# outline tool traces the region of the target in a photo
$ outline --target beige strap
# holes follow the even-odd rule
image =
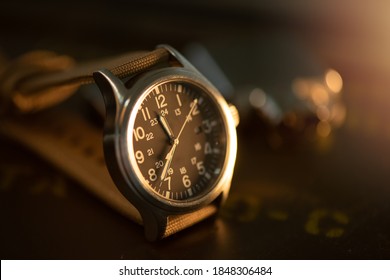
[[[210,204],[192,213],[180,215],[172,215],[167,217],[167,225],[164,233],[162,237],[164,238],[182,230],[183,229],[191,226],[217,213],[217,208],[215,204]]]
[[[82,119],[66,111],[50,110],[26,117],[18,116],[0,120],[0,132],[20,142],[54,164],[81,183],[89,191],[101,199],[116,210],[139,224],[143,224],[142,217],[136,208],[118,191],[109,174],[104,159],[102,142],[102,131],[92,126]],[[93,71],[102,68],[94,64],[74,66],[65,71],[42,74],[42,67],[39,74],[26,68],[20,75],[15,69],[2,76],[6,83],[0,86],[10,96],[14,106],[20,111],[26,112],[40,109],[56,103],[64,98],[64,92],[69,94],[68,89],[76,90],[81,84],[93,83],[92,76]],[[168,51],[161,49],[157,51],[122,57],[102,63],[102,67],[112,66],[108,68],[121,78],[138,73],[167,62]],[[166,237],[192,225],[216,213],[218,209],[213,203],[201,209],[187,214],[167,216],[162,224],[156,225],[158,230],[154,236],[147,236],[152,240]],[[36,74],[30,75],[25,75],[32,72]],[[56,93],[61,97],[55,97]]]
[[[59,112],[51,112],[50,114],[46,113],[30,117],[17,120],[4,120],[0,122],[0,131],[4,134],[18,141],[58,167],[65,172],[78,181],[91,192],[115,209],[126,216],[140,224],[142,223],[140,215],[136,209],[123,197],[114,184],[110,176],[106,167],[103,153],[102,140],[102,132],[86,123],[82,118]]]
[[[169,52],[163,48],[158,48],[151,52],[143,52],[131,53],[108,59],[80,64],[76,64],[72,58],[45,51],[35,51],[22,56],[7,66],[0,74],[0,103],[2,111],[12,109],[24,113],[41,110],[59,103],[71,95],[82,85],[94,83],[93,72],[102,69],[107,69],[120,78],[130,77],[143,71],[169,63]]]

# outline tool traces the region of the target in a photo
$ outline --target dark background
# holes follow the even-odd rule
[[[87,60],[139,49],[153,49],[156,44],[168,43],[191,57],[190,46],[197,44],[207,49],[232,85],[223,92],[240,107],[241,121],[238,131],[239,151],[230,197],[216,220],[209,220],[160,242],[150,243],[145,241],[142,228],[125,219],[85,191],[79,184],[10,139],[0,135],[0,255],[2,259],[121,259],[389,259],[390,255],[390,32],[389,4],[384,1],[276,1],[102,1],[4,1],[0,5],[0,48],[6,60],[35,49],[47,49],[70,55],[79,60]],[[330,68],[336,69],[344,80],[340,103],[346,108],[346,117],[340,127],[333,127],[330,135],[321,138],[313,129],[317,121],[305,102],[297,98],[291,89],[294,79],[301,77],[318,77]],[[248,103],[247,93],[256,88],[262,88],[280,107],[283,113],[294,112],[304,115],[304,130],[297,131],[267,124],[266,119]],[[194,64],[200,61],[192,57]]]

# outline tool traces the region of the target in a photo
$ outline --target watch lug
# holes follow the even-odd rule
[[[155,48],[163,48],[167,50],[175,60],[181,64],[181,66],[185,68],[196,72],[199,74],[201,73],[185,58],[185,57],[180,54],[177,50],[170,46],[165,44],[160,44],[162,45],[159,45]]]
[[[113,74],[107,69],[104,69],[93,73],[93,77],[99,89],[103,96],[106,107],[107,111],[115,110],[112,111],[116,112],[117,110],[123,102],[124,98],[122,93],[127,91],[127,90],[121,80]]]
[[[231,178],[230,181],[227,183],[225,188],[221,194],[220,201],[220,202],[219,206],[223,205],[227,199],[229,195],[231,184]]]
[[[162,237],[167,224],[167,217],[144,209],[143,211],[140,211],[142,217],[144,228],[145,236],[148,241],[155,241],[161,239]]]

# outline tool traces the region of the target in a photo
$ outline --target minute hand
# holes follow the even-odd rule
[[[186,124],[192,119],[191,115],[196,106],[196,105],[198,101],[197,99],[194,99],[193,103],[188,114],[187,115],[183,124],[176,139],[179,140],[180,137],[183,131]]]

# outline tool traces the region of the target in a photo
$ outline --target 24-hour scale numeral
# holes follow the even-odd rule
[[[152,156],[154,153],[154,152],[153,148],[149,148],[148,150],[147,148],[147,152],[148,156]]]
[[[150,125],[153,126],[157,125],[158,123],[158,122],[157,118],[152,118],[154,119],[150,119]]]

